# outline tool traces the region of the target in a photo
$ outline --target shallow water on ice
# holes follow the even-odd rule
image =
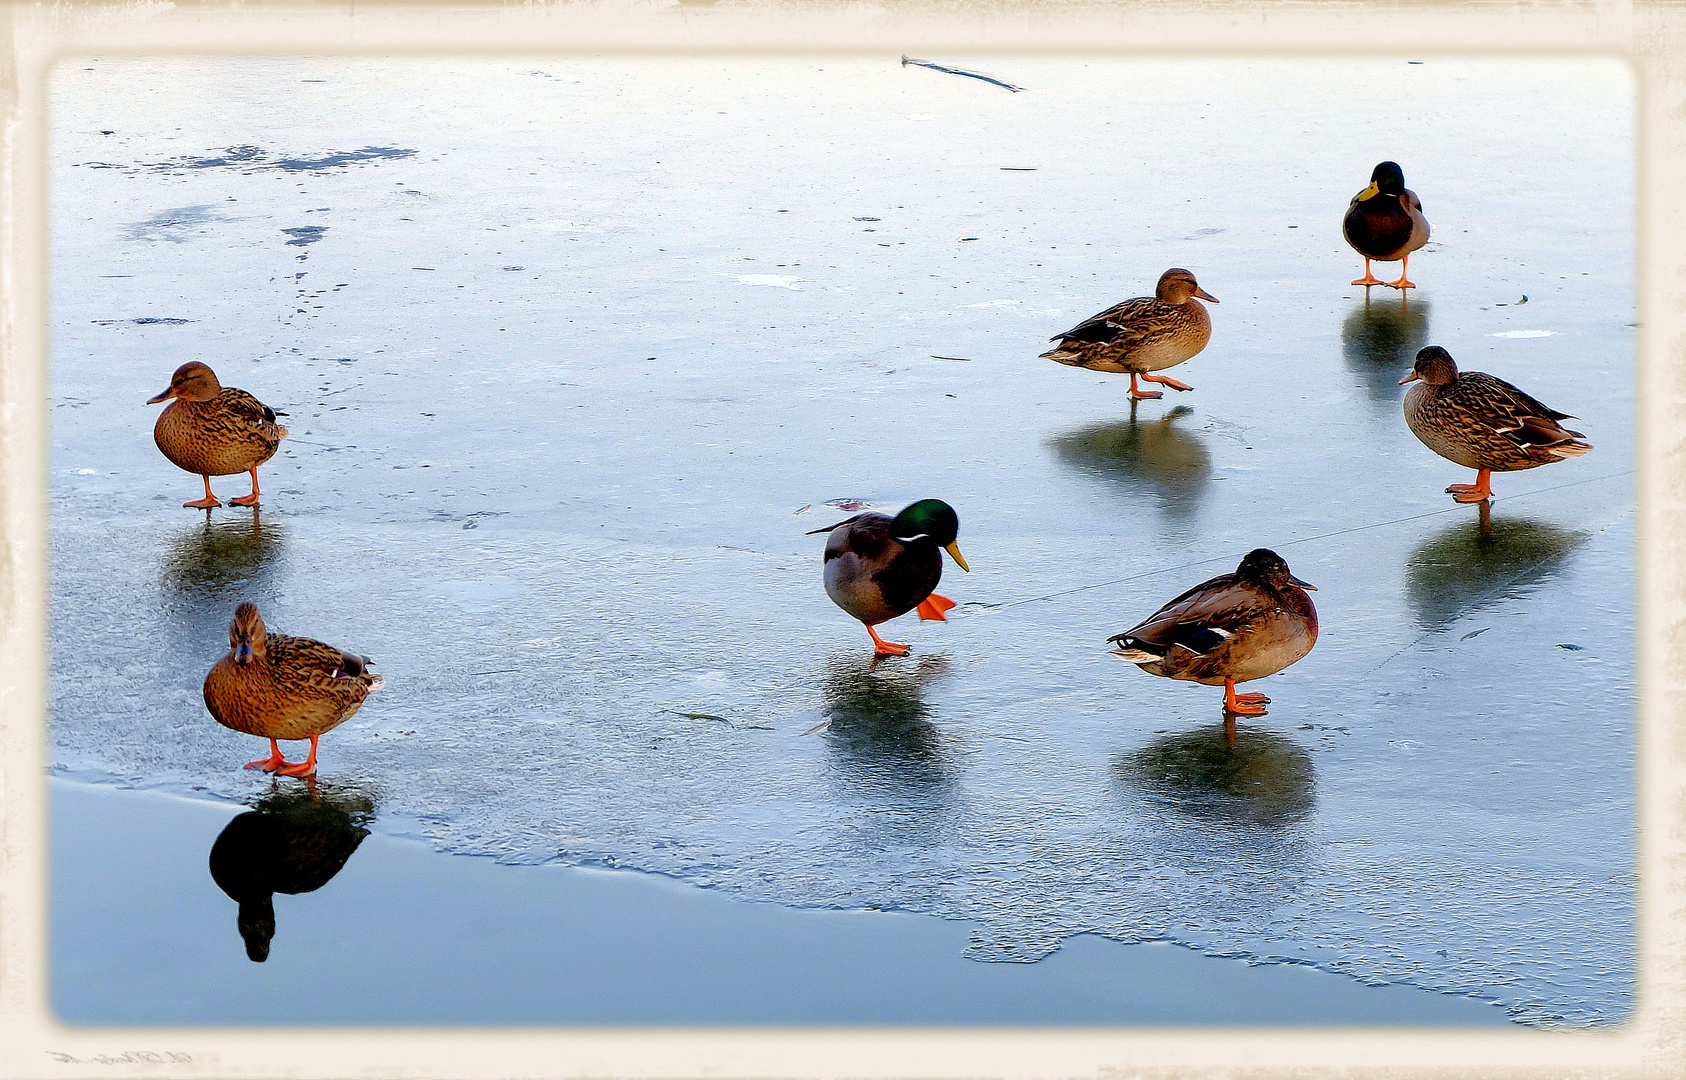
[[[1075,933],[1180,941],[1253,962],[1282,960],[1494,1001],[1523,1023],[1613,1023],[1628,1014],[1634,977],[1633,291],[1631,85],[1615,63],[1062,61],[1009,58],[970,61],[1028,91],[877,61],[69,61],[54,78],[52,357],[52,766],[58,772],[252,798],[268,781],[237,768],[257,746],[209,720],[198,692],[239,600],[257,600],[270,626],[370,654],[388,687],[323,743],[321,773],[378,791],[377,830],[425,837],[446,851],[636,868],[787,905],[896,908],[976,921],[977,959],[1035,961]],[[1215,690],[1151,678],[1106,653],[1104,639],[1262,544],[1316,585],[1324,636],[1307,660],[1260,685],[1275,701],[1226,743]],[[1470,475],[1427,451],[1402,425],[1398,379],[1429,342],[1578,416],[1595,454],[1496,480],[1490,531],[1441,489]],[[970,575],[948,566],[949,622],[886,627],[913,655],[873,663],[868,638],[820,590],[820,536],[846,498],[885,508],[930,495],[956,506]],[[199,487],[152,448],[147,399],[189,358],[286,413],[292,435],[262,471],[262,509],[180,510]],[[1123,380],[1037,360],[1049,336],[1152,283],[1170,265],[1190,268],[1218,303],[1211,346],[1173,373],[1196,391],[1130,407]],[[1338,232],[1345,203],[1383,157],[1400,160],[1436,231],[1411,266],[1415,296],[1345,286],[1363,267]]]

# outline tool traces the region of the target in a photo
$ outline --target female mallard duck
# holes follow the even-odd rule
[[[1405,396],[1404,414],[1411,431],[1435,453],[1460,465],[1479,470],[1475,485],[1453,484],[1446,489],[1459,502],[1481,502],[1491,498],[1490,473],[1525,470],[1589,452],[1593,445],[1580,441],[1582,433],[1561,427],[1556,421],[1575,417],[1558,412],[1507,382],[1482,372],[1459,372],[1454,359],[1442,347],[1430,346],[1418,352],[1413,371],[1399,382],[1421,381]]]
[[[209,477],[249,472],[253,483],[250,495],[230,499],[236,505],[254,505],[260,499],[256,468],[274,456],[281,440],[289,431],[275,422],[277,413],[243,390],[222,387],[212,369],[201,362],[190,362],[177,368],[167,389],[149,400],[148,404],[170,401],[155,423],[154,436],[157,446],[172,463],[187,471],[203,476],[206,497],[182,505],[193,508],[209,508],[222,505],[211,491]]]
[[[827,594],[844,611],[861,621],[874,641],[876,655],[905,655],[910,646],[881,639],[873,626],[917,608],[920,619],[944,621],[944,612],[954,607],[954,602],[933,592],[941,578],[942,564],[939,548],[945,549],[963,570],[970,570],[957,545],[958,519],[954,510],[942,500],[926,499],[911,504],[893,518],[871,510],[828,527],[811,531],[807,534],[830,533],[824,552],[824,583]]]
[[[1194,389],[1189,384],[1147,373],[1175,366],[1200,352],[1208,342],[1212,331],[1209,314],[1197,298],[1216,303],[1216,299],[1202,290],[1189,270],[1172,267],[1159,278],[1154,296],[1127,299],[1053,338],[1060,345],[1040,357],[1091,370],[1130,374],[1132,400],[1161,398],[1161,392],[1139,390],[1137,377],[1182,391]]]
[[[204,681],[203,694],[208,710],[219,723],[234,730],[270,739],[272,755],[245,765],[294,777],[314,774],[319,737],[349,719],[358,711],[368,694],[383,687],[383,678],[365,670],[373,661],[311,639],[268,633],[255,603],[240,603],[229,629],[231,651],[212,668]],[[276,740],[295,740],[310,739],[309,755],[304,762],[286,762]]]
[[[1401,167],[1392,161],[1383,161],[1374,168],[1369,186],[1352,198],[1343,221],[1343,231],[1348,243],[1366,259],[1366,275],[1350,284],[1369,286],[1381,284],[1400,289],[1415,288],[1407,278],[1409,254],[1423,247],[1430,236],[1430,226],[1423,214],[1420,200],[1415,193],[1405,188]],[[1387,262],[1403,261],[1401,275],[1397,280],[1383,283],[1370,272],[1371,260]]]
[[[1318,635],[1317,613],[1306,591],[1316,588],[1292,576],[1283,558],[1263,547],[1247,554],[1234,573],[1217,576],[1179,595],[1140,624],[1107,640],[1121,646],[1113,652],[1153,675],[1226,687],[1224,711],[1243,716],[1263,716],[1268,698],[1261,693],[1235,694],[1235,684],[1273,675],[1308,655]]]

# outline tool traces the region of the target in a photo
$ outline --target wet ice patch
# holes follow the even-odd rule
[[[323,239],[328,227],[316,226],[299,227],[282,229],[281,231],[294,238],[286,242],[288,246],[306,246]]]
[[[507,579],[441,581],[436,584],[440,597],[470,612],[484,612],[493,610],[522,593],[520,583]]]
[[[798,276],[749,274],[747,275],[733,275],[740,284],[778,287],[801,291],[794,283],[804,280]]]
[[[1547,330],[1516,330],[1494,333],[1488,336],[1503,338],[1536,338],[1550,336],[1554,336],[1555,332]]]
[[[124,239],[135,241],[183,243],[206,232],[203,226],[226,219],[214,212],[211,204],[200,204],[163,210],[149,218],[128,225],[124,232]]]

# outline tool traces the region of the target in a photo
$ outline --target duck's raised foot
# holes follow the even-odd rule
[[[955,602],[939,594],[932,593],[923,601],[918,604],[916,609],[920,620],[946,621],[945,612],[952,609],[956,606]]]
[[[1179,391],[1190,391],[1195,389],[1190,385],[1168,377],[1153,376],[1149,374],[1142,376],[1143,380],[1168,386]]]
[[[1234,696],[1234,701],[1239,703],[1256,704],[1265,704],[1270,701],[1269,697],[1262,693],[1243,693]]]

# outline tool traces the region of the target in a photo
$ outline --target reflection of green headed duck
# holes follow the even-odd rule
[[[917,608],[920,618],[941,621],[954,602],[933,592],[943,572],[940,549],[947,550],[962,570],[970,570],[957,545],[958,517],[953,508],[939,499],[924,499],[907,506],[893,518],[871,510],[808,534],[829,533],[824,553],[824,583],[827,594],[839,607],[863,623],[874,640],[877,654],[901,655],[908,652],[908,645],[885,641],[875,632],[875,625]]]
[[[1343,233],[1348,241],[1366,260],[1366,275],[1350,284],[1369,286],[1381,284],[1400,289],[1416,287],[1407,279],[1409,254],[1423,247],[1431,234],[1417,194],[1405,188],[1401,167],[1391,161],[1383,161],[1374,168],[1369,186],[1352,198],[1343,221]],[[1369,271],[1372,261],[1402,261],[1401,275],[1397,280],[1383,283]]]
[[[1213,578],[1184,592],[1135,627],[1109,639],[1120,646],[1114,653],[1155,675],[1225,687],[1224,711],[1245,716],[1264,715],[1267,696],[1256,693],[1236,695],[1234,684],[1273,675],[1308,655],[1319,633],[1316,611],[1305,590],[1315,588],[1292,576],[1284,559],[1262,547],[1247,554],[1234,573]]]
[[[1593,449],[1579,432],[1564,428],[1556,421],[1575,417],[1553,410],[1506,381],[1481,372],[1460,372],[1448,352],[1437,345],[1419,351],[1413,370],[1399,382],[1421,381],[1407,394],[1403,408],[1408,427],[1423,443],[1440,456],[1478,472],[1475,485],[1453,484],[1446,489],[1459,502],[1480,502],[1491,498],[1490,473],[1523,470],[1582,455]]]

